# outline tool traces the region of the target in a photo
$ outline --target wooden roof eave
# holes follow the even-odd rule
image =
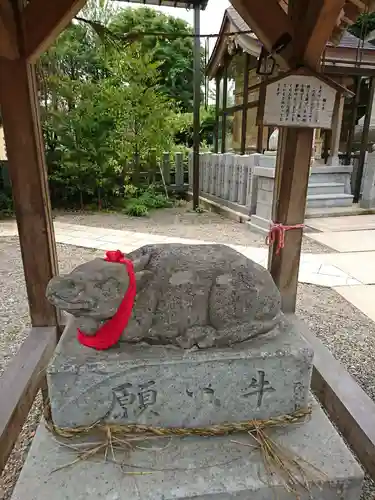
[[[372,63],[375,67],[375,50],[362,49],[358,56],[358,48],[344,47],[327,46],[323,56],[323,60],[328,59],[334,60],[335,63],[339,64],[343,60],[351,63],[354,65],[360,66],[360,62]]]
[[[215,78],[224,66],[226,64],[225,57],[227,53],[225,40],[223,36],[221,43],[217,45],[212,53],[210,60],[207,66],[206,73],[210,80],[211,79]],[[239,47],[245,52],[258,59],[261,51],[261,47],[259,41],[256,39],[246,35],[236,35],[236,41]]]
[[[206,67],[206,74],[210,79],[214,78],[222,65],[222,61],[225,51],[224,47],[226,46],[224,33],[231,31],[227,28],[230,21],[227,11],[225,11],[224,15],[216,42]]]
[[[346,97],[351,97],[355,94],[347,88],[331,78],[321,73],[315,71],[307,67],[301,67],[301,68],[290,70],[279,75],[268,79],[267,84],[271,84],[282,80],[290,75],[294,75],[298,74],[303,75],[312,76],[320,80],[331,87],[338,92]],[[248,92],[253,92],[260,89],[264,82],[260,82],[255,84],[248,88]]]

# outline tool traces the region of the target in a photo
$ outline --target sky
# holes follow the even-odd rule
[[[213,34],[219,32],[225,10],[230,4],[229,0],[209,0],[207,7],[204,11],[201,12],[201,34]],[[172,16],[181,18],[193,25],[193,10],[188,11],[185,9],[169,7],[157,7],[149,6]],[[117,5],[126,6],[131,6],[136,8],[138,4],[129,4],[122,2]],[[214,39],[210,41],[210,48],[212,49],[216,39]]]

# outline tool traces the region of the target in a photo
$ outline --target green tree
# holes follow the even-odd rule
[[[162,33],[170,35],[170,37],[153,35],[141,36],[138,39],[141,52],[146,55],[152,54],[152,60],[159,63],[161,89],[165,94],[178,103],[181,111],[191,111],[193,104],[193,52],[194,40],[191,36],[184,38],[184,34],[192,35],[192,29],[188,23],[183,20],[168,16],[153,9],[145,7],[136,9],[128,8],[119,10],[109,28],[121,37],[130,33]],[[202,70],[204,65],[204,56],[202,52]]]
[[[45,80],[42,95],[43,124],[52,192],[55,197],[69,201],[75,200],[82,205],[89,199],[96,199],[99,205],[105,200],[122,192],[126,172],[124,168],[135,155],[144,160],[152,149],[159,153],[172,147],[174,131],[173,107],[160,89],[158,64],[142,53],[137,44],[125,47],[123,51],[107,51],[103,46],[97,46],[90,37],[84,37],[86,26],[72,25],[57,42],[42,62],[41,71]]]
[[[358,37],[359,38],[364,39],[371,31],[375,30],[375,11],[370,13],[364,13],[359,16],[357,20],[353,25],[349,27],[349,32]]]

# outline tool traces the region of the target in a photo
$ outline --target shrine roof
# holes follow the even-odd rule
[[[132,3],[165,7],[170,7],[190,9],[196,7],[194,6],[199,6],[201,10],[205,9],[208,3],[208,0],[119,0],[117,1]]]
[[[212,52],[206,69],[208,76],[212,78],[216,75],[218,69],[223,66],[224,57],[227,51],[227,42],[228,37],[225,33],[235,33],[230,38],[244,51],[257,58],[259,57],[262,45],[249,26],[232,5],[225,11],[220,31],[214,48]],[[358,64],[358,61],[354,61],[358,56],[358,51],[368,54],[371,53],[374,58],[375,65],[375,45],[361,40],[347,31],[343,31],[340,36],[340,40],[336,43],[332,41],[327,43],[327,51],[330,49],[335,49],[334,56],[339,63],[342,58],[338,55],[342,52],[349,50],[353,51],[351,59]]]

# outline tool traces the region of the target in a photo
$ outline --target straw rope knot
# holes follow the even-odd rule
[[[304,224],[289,225],[285,225],[281,223],[272,223],[270,226],[269,232],[266,239],[266,245],[271,246],[276,242],[276,255],[279,255],[281,250],[285,245],[285,233],[290,230],[297,229],[304,229]]]

